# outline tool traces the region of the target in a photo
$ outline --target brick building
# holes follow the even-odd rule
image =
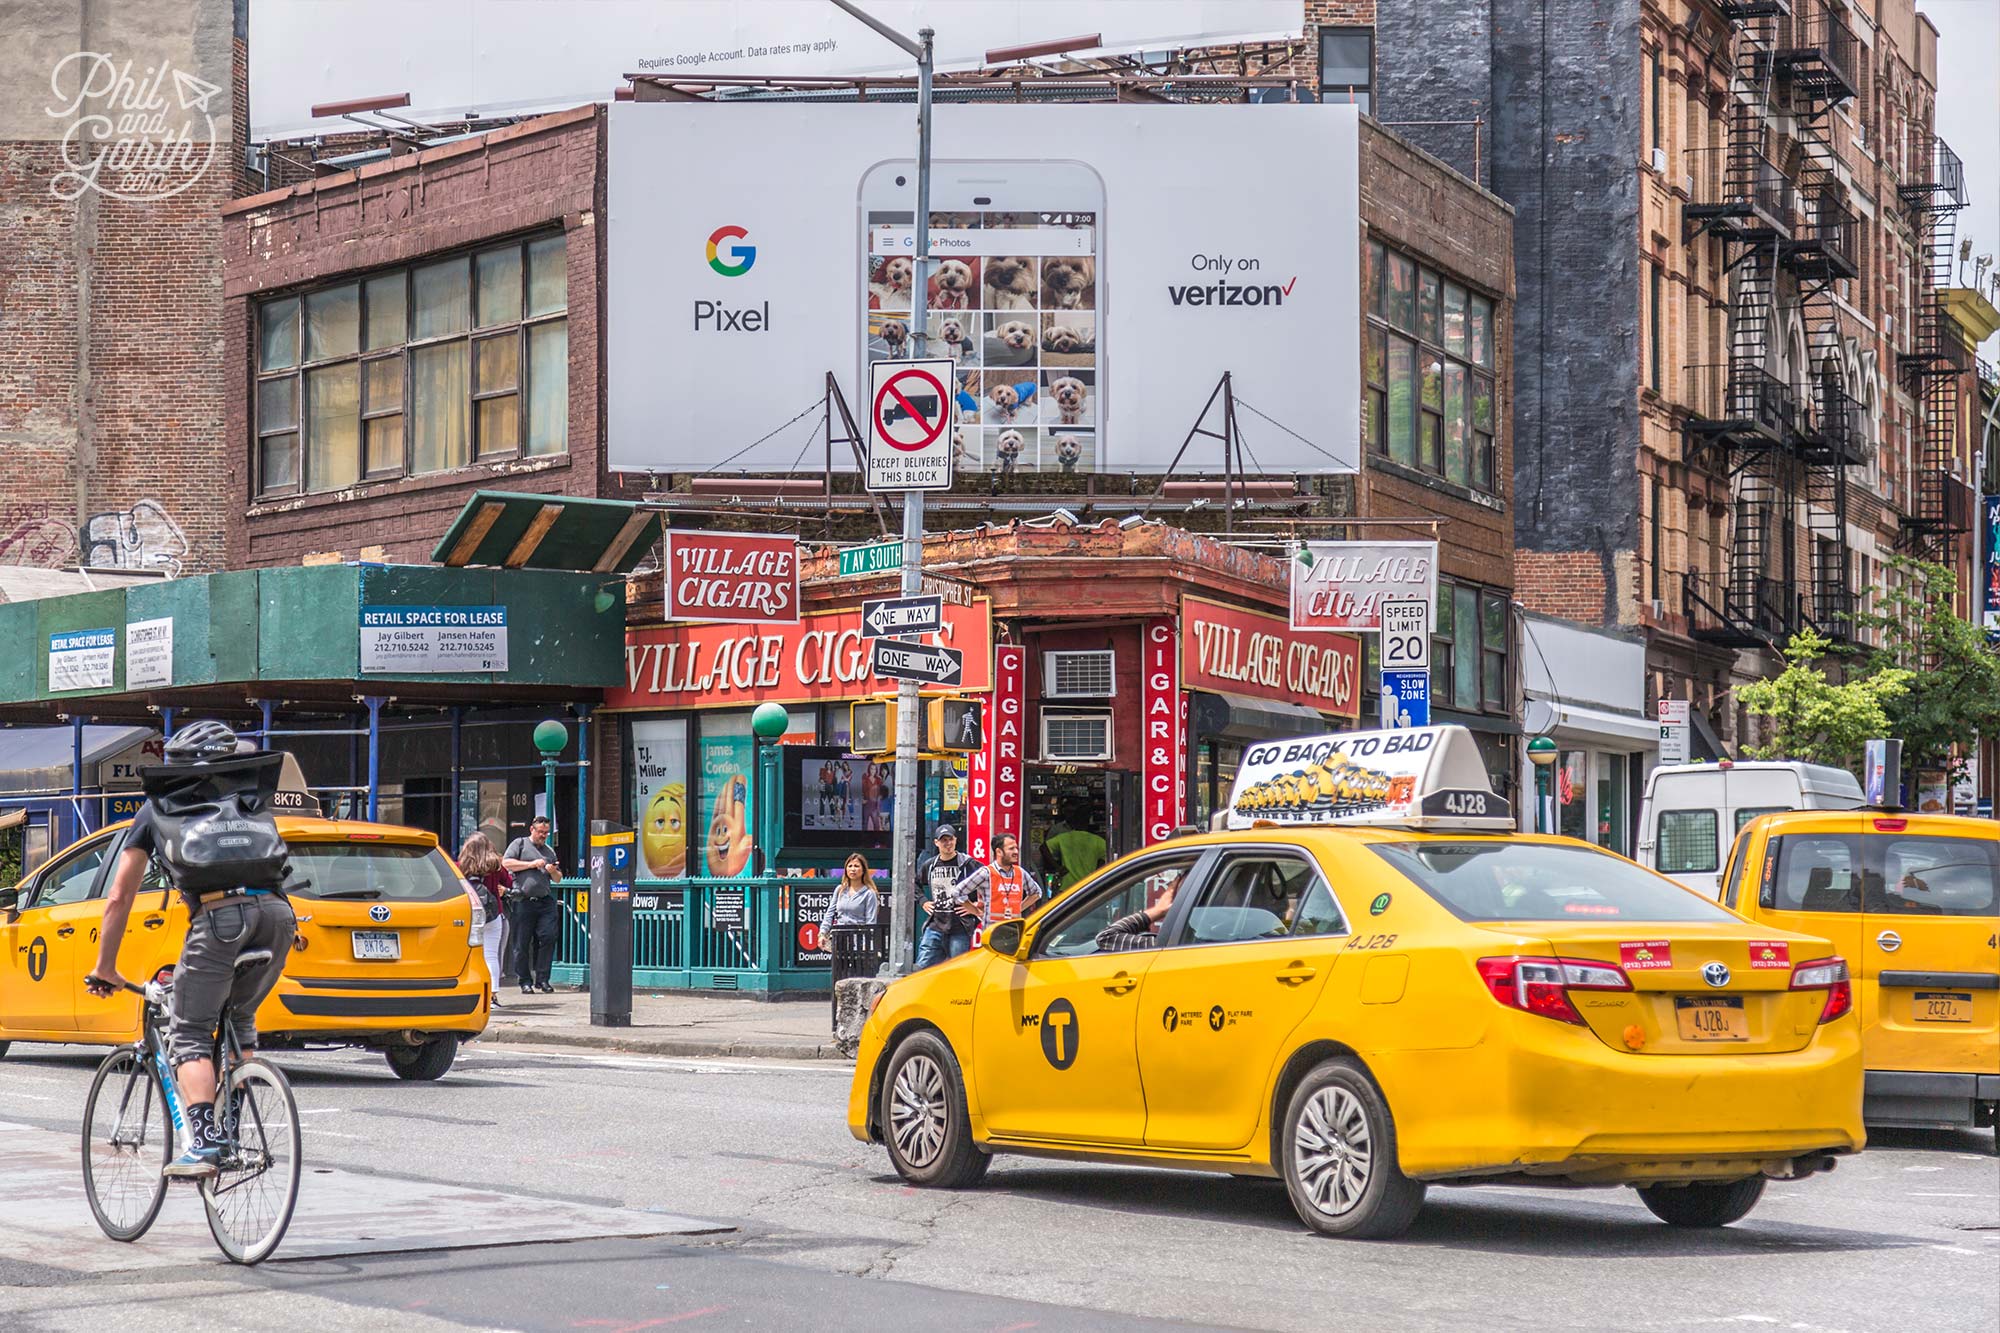
[[[247,5],[219,0],[165,0],[151,5],[39,4],[0,49],[0,514],[0,563],[57,569],[79,565],[188,574],[223,566],[230,509],[224,479],[215,468],[226,419],[220,268],[223,204],[231,197],[241,150],[245,90],[236,75]],[[102,115],[114,126],[108,139],[88,118]]]

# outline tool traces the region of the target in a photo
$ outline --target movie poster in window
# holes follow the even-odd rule
[[[678,879],[688,875],[689,807],[687,784],[688,721],[684,718],[635,720],[631,723],[634,821],[640,833],[640,848],[647,878]]]
[[[747,713],[704,717],[700,737],[701,790],[700,799],[705,825],[702,860],[707,876],[733,879],[753,872],[754,831],[753,796],[755,745]]]

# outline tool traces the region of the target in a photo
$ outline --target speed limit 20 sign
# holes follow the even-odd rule
[[[953,451],[951,433],[955,379],[951,359],[876,361],[870,367],[866,489],[876,491],[947,490],[952,484]]]
[[[1430,664],[1430,632],[1428,603],[1419,599],[1384,600],[1382,607],[1381,667],[1385,670],[1427,670]]]

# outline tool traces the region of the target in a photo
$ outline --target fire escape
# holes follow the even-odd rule
[[[1953,241],[1957,211],[1964,206],[1963,163],[1941,138],[1931,137],[1911,180],[1899,186],[1899,198],[1912,215],[1917,253],[1917,289],[1914,294],[1911,349],[1899,356],[1899,371],[1918,404],[1910,499],[1902,525],[1903,546],[1919,558],[1947,562],[1953,537],[1972,527],[1972,495],[1956,466],[1958,375],[1969,366],[1969,356],[1948,314],[1943,298],[1952,281]]]
[[[1708,233],[1721,240],[1731,290],[1726,364],[1692,367],[1689,461],[1728,474],[1732,501],[1726,571],[1718,580],[1690,570],[1684,582],[1684,610],[1693,637],[1731,647],[1771,647],[1808,624],[1835,638],[1845,637],[1853,603],[1846,535],[1848,467],[1865,462],[1868,445],[1838,369],[1839,329],[1832,284],[1857,275],[1857,225],[1837,173],[1827,123],[1832,109],[1855,93],[1856,40],[1838,13],[1819,0],[1719,0],[1736,36],[1723,161],[1704,172],[1683,217],[1689,240]],[[1804,348],[1784,345],[1794,319],[1803,335]],[[1801,562],[1800,517],[1807,537]]]

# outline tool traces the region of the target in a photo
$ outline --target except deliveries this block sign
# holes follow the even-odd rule
[[[508,667],[507,609],[503,606],[362,606],[360,613],[360,668],[363,673],[390,674],[418,674],[507,671]]]
[[[1001,644],[994,649],[994,673],[990,712],[982,748],[970,754],[966,808],[968,851],[975,860],[990,861],[992,836],[1005,831],[1024,836],[1023,804],[1025,701],[1025,647]]]
[[[112,688],[117,632],[112,628],[56,632],[50,635],[48,661],[48,688],[51,693],[76,690]]]
[[[1183,821],[1180,778],[1184,752],[1177,649],[1178,633],[1173,617],[1162,617],[1146,620],[1142,628],[1142,843],[1149,844],[1166,840]]]
[[[1180,637],[1180,671],[1184,689],[1242,694],[1300,705],[1351,719],[1359,715],[1361,640],[1344,634],[1300,634],[1274,616],[1192,598],[1183,598]]]
[[[950,434],[956,385],[954,362],[949,359],[874,362],[870,367],[866,487],[869,491],[946,490],[952,486],[953,452]]]
[[[1690,744],[1689,702],[1685,700],[1660,699],[1657,705],[1657,714],[1660,731],[1660,748],[1659,763],[1664,764],[1679,764],[1689,762]]]
[[[1424,603],[1426,623],[1434,622],[1438,543],[1431,541],[1402,542],[1313,542],[1302,545],[1291,565],[1291,627],[1297,630],[1379,630],[1382,626],[1382,607],[1385,600],[1414,599]]]
[[[664,540],[666,615],[667,620],[756,624],[793,624],[799,621],[797,537],[788,535],[669,531]]]

